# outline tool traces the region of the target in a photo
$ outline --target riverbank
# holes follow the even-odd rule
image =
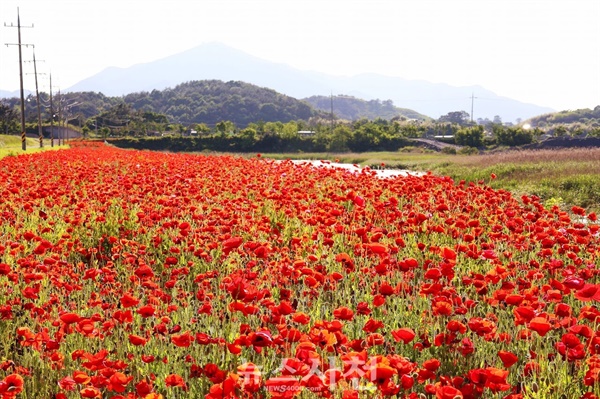
[[[337,168],[346,170],[353,173],[362,173],[366,171],[373,173],[377,176],[383,178],[399,176],[406,176],[410,175],[415,176],[421,176],[425,174],[425,172],[407,170],[405,169],[387,169],[382,166],[379,168],[372,168],[368,166],[362,167],[357,164],[344,163],[321,160],[291,160],[295,163],[301,165],[310,165],[319,168],[325,167],[326,168]]]

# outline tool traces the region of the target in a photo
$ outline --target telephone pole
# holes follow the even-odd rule
[[[38,75],[37,71],[35,54],[35,50],[33,52],[33,60],[35,80],[36,96],[37,105],[38,123],[39,143],[41,149],[43,146],[43,134],[41,120],[41,112],[40,99],[38,85]],[[33,46],[34,48],[35,49],[35,46]]]
[[[333,133],[334,127],[334,119],[333,102],[333,94],[332,91],[330,96],[331,104],[331,133]]]
[[[54,122],[53,124],[54,119],[53,100],[53,96],[52,83],[51,72],[49,76],[50,78],[50,106],[51,126],[51,131],[50,135],[51,139],[51,147],[54,147]]]
[[[59,87],[58,94],[59,103],[58,106],[58,115],[59,119],[58,124],[59,127],[58,132],[58,146],[62,145],[61,144],[62,131],[61,130],[62,110],[62,97],[60,92],[60,88]],[[64,128],[64,123],[63,126]],[[64,145],[64,140],[63,143]]]
[[[5,44],[8,45],[17,45],[19,53],[19,60],[20,82],[20,92],[21,114],[21,120],[22,130],[21,134],[22,150],[26,150],[25,115],[24,93],[23,84],[22,52],[22,46],[30,47],[30,44],[22,44],[21,39],[21,27],[20,21],[19,8],[17,8],[17,25],[15,26],[11,23],[10,25],[4,24],[5,27],[16,27],[18,30],[18,44]],[[25,26],[24,28],[33,28],[33,25],[29,26]]]
[[[473,112],[474,104],[474,99],[478,97],[474,97],[474,93],[472,93],[471,100],[471,122],[473,122],[473,113],[474,111]]]

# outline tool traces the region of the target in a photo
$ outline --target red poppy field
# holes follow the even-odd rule
[[[600,227],[594,214],[573,206],[570,212],[545,208],[536,197],[515,198],[510,192],[491,190],[485,182],[465,183],[434,175],[380,178],[368,169],[357,175],[344,170],[252,158],[156,153],[115,149],[99,143],[74,143],[71,149],[8,157],[0,159],[0,398],[336,398],[597,398],[600,390]]]

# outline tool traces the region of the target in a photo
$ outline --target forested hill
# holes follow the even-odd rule
[[[382,101],[378,100],[372,100],[368,101],[351,96],[335,96],[331,97],[325,96],[312,96],[303,100],[309,103],[319,111],[330,112],[333,107],[333,113],[339,118],[354,121],[364,118],[372,120],[379,118],[390,120],[396,117],[403,117],[407,119],[430,120],[431,118],[410,109],[396,107],[391,100]]]
[[[262,121],[267,122],[288,122],[294,120],[306,120],[322,114],[307,103],[270,89],[239,81],[202,80],[183,83],[172,88],[132,93],[122,96],[109,97],[96,92],[75,92],[61,93],[60,98],[55,94],[55,109],[59,103],[68,105],[68,118],[82,118],[82,121],[103,114],[120,105],[124,105],[133,112],[163,115],[172,123],[187,125],[202,123],[211,126],[221,121],[230,121],[239,126],[245,126],[249,123]],[[36,114],[35,97],[31,95],[30,101],[26,101],[26,113],[33,123]],[[16,97],[5,100],[10,108],[17,108],[20,102]],[[45,93],[41,93],[42,103],[49,104],[49,96]],[[48,111],[45,106],[42,112],[42,120],[49,119]]]
[[[99,123],[110,120],[109,125],[119,126],[128,121],[139,119],[147,120],[150,115],[153,121],[159,116],[171,123],[176,123],[188,126],[201,123],[212,126],[221,121],[231,121],[237,126],[245,126],[251,123],[262,122],[284,122],[303,120],[307,121],[313,117],[329,119],[332,98],[325,96],[314,96],[304,100],[299,100],[267,88],[239,81],[202,80],[183,83],[171,88],[131,93],[126,95],[109,97],[101,93],[91,92],[69,92],[56,95],[54,100],[55,114],[60,104],[64,107],[62,112],[73,125],[82,126],[88,119],[98,117]],[[349,96],[334,96],[333,101],[334,113],[338,118],[352,121],[364,118],[374,120],[379,118],[389,120],[399,116],[408,119],[430,120],[428,117],[412,110],[395,107],[391,100],[384,101],[376,100],[367,101]],[[25,103],[27,122],[36,123],[36,104],[35,97],[30,95]],[[9,108],[16,109],[19,105],[19,101],[16,97],[5,100]],[[45,106],[42,110],[42,121],[50,121],[49,107]],[[48,93],[39,93],[43,104],[50,104]]]
[[[173,88],[160,91],[134,93],[124,96],[124,101],[135,109],[154,112],[166,115],[170,120],[185,124],[199,123],[214,124],[224,120],[231,121],[240,126],[259,121],[278,121],[287,122],[291,120],[307,120],[318,113],[308,104],[270,89],[238,81],[202,80],[204,81],[192,81],[177,85]]]
[[[577,130],[579,127],[582,130],[590,130],[590,128],[600,128],[600,105],[597,105],[593,110],[588,108],[573,110],[568,110],[540,115],[525,121],[534,127],[549,128],[557,126],[564,126],[570,130]]]

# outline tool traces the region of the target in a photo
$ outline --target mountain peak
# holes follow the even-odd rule
[[[316,72],[299,70],[287,65],[265,60],[218,42],[208,42],[179,53],[152,62],[137,64],[127,68],[108,68],[70,87],[67,91],[94,91],[114,96],[124,95],[135,92],[165,89],[187,81],[202,80],[242,81],[263,87],[268,87],[281,93],[297,98],[305,98],[317,95],[328,95],[332,93],[352,93],[368,99],[391,99],[396,106],[411,109],[435,118],[452,111],[470,110],[472,93],[476,97],[485,97],[486,101],[478,99],[474,106],[476,118],[491,118],[498,114],[506,121],[529,117],[553,111],[549,108],[528,104],[498,96],[494,93],[479,86],[455,87],[442,83],[435,83],[419,80],[412,80],[369,73],[349,77],[328,75]]]

